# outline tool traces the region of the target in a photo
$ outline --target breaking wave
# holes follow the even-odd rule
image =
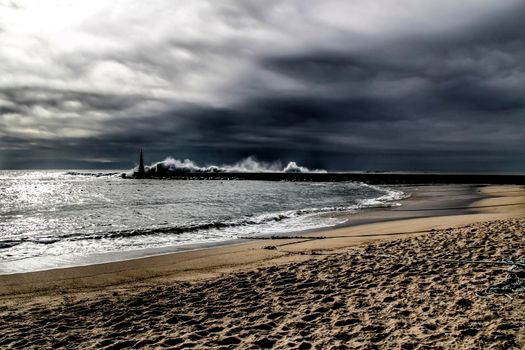
[[[42,244],[46,245],[55,243],[61,241],[76,241],[99,240],[129,238],[133,237],[163,235],[169,234],[174,235],[203,231],[231,229],[240,227],[255,226],[280,222],[286,220],[309,215],[340,212],[350,212],[361,209],[370,208],[398,206],[397,200],[407,198],[409,195],[401,191],[386,189],[371,185],[361,184],[360,185],[371,188],[384,194],[375,198],[358,200],[353,204],[340,206],[320,207],[314,207],[269,213],[252,216],[247,216],[242,218],[222,221],[218,220],[185,225],[176,225],[164,227],[158,227],[129,229],[110,231],[87,234],[70,233],[54,237],[47,236],[43,237],[24,238],[5,240],[0,242],[0,250],[12,247],[23,243]]]
[[[315,169],[311,170],[306,167],[298,165],[295,161],[291,161],[284,167],[280,161],[270,163],[259,161],[254,157],[250,156],[232,165],[214,165],[200,166],[193,161],[189,159],[180,160],[169,157],[162,161],[154,163],[149,166],[146,166],[146,171],[161,171],[173,173],[220,173],[237,172],[235,173],[251,172],[255,173],[268,172],[299,173],[326,173],[326,170]]]
[[[299,165],[294,161],[290,161],[284,167],[280,161],[270,162],[259,161],[255,157],[250,156],[232,165],[225,164],[223,165],[207,165],[201,166],[189,159],[180,160],[170,157],[168,157],[162,161],[156,162],[145,166],[145,172],[153,176],[158,175],[164,176],[174,173],[184,174],[199,173],[327,173],[327,171],[322,169],[310,169],[304,166]],[[102,177],[131,177],[138,169],[138,165],[124,173],[114,172],[95,172],[69,171],[62,174],[69,176]]]

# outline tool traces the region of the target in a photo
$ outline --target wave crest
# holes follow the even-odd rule
[[[295,161],[290,161],[287,165],[283,167],[280,161],[270,163],[259,161],[254,157],[250,156],[232,165],[217,165],[199,166],[193,161],[189,159],[180,160],[169,157],[160,162],[154,163],[146,167],[146,172],[155,172],[159,173],[163,172],[174,173],[238,173],[252,172],[255,173],[272,172],[295,173],[326,173],[326,170],[316,169],[312,170],[306,167],[298,165]]]
[[[129,229],[114,231],[96,232],[89,234],[70,233],[61,235],[57,237],[39,237],[31,238],[25,237],[17,239],[8,239],[0,242],[0,251],[3,249],[8,249],[23,243],[42,244],[49,245],[63,240],[70,241],[100,240],[107,239],[123,239],[141,236],[163,235],[167,234],[176,235],[201,231],[217,230],[221,230],[246,226],[257,226],[266,224],[275,223],[294,218],[325,213],[346,212],[352,212],[361,209],[379,207],[389,207],[401,205],[395,201],[408,197],[409,195],[401,191],[388,189],[362,184],[361,185],[373,188],[384,194],[380,196],[368,199],[360,200],[352,204],[339,206],[313,207],[283,211],[266,213],[257,215],[222,221],[218,220],[186,225],[179,225],[160,227]]]

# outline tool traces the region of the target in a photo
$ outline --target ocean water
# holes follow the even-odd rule
[[[347,220],[348,214],[371,207],[398,205],[396,201],[406,196],[403,192],[385,187],[367,185],[354,182],[326,183],[276,182],[255,181],[135,180],[121,178],[118,173],[97,172],[35,171],[0,171],[0,274],[72,265],[88,256],[105,256],[106,261],[124,252],[137,252],[160,248],[177,249],[259,235],[285,233],[332,226]]]

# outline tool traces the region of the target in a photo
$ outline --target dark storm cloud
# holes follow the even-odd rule
[[[86,26],[93,35],[105,31],[104,39],[118,49],[109,49],[102,44],[98,50],[85,49],[49,57],[61,64],[49,73],[54,84],[0,85],[1,167],[20,166],[28,162],[65,166],[127,166],[134,161],[136,149],[144,147],[151,162],[170,156],[212,163],[232,162],[252,154],[264,160],[296,160],[308,166],[338,170],[351,169],[484,171],[525,171],[522,147],[525,137],[525,43],[523,38],[525,6],[516,1],[504,6],[485,1],[447,2],[439,6],[426,4],[420,14],[416,8],[409,18],[392,3],[384,2],[385,10],[391,14],[364,12],[370,23],[348,13],[348,22],[337,8],[354,5],[343,2],[270,2],[264,6],[252,1],[220,3],[202,2],[177,10],[204,17],[180,15],[178,31],[159,20],[148,29],[159,34],[153,38],[134,22],[127,22],[128,27],[116,27],[103,18]],[[121,41],[127,28],[129,41]],[[166,3],[166,9],[177,7]]]

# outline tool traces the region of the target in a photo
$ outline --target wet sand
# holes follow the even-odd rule
[[[525,254],[525,190],[517,186],[491,186],[480,188],[486,197],[465,207],[456,202],[455,209],[421,207],[424,203],[415,200],[416,209],[409,204],[388,213],[375,211],[359,219],[362,223],[327,231],[307,233],[296,239],[263,240],[242,244],[107,264],[31,273],[0,276],[0,347],[124,348],[128,347],[213,348],[348,348],[522,348],[525,344],[525,293],[517,294],[486,293],[487,288],[506,281],[508,265],[464,262],[523,258]],[[387,215],[393,215],[390,221],[376,222]]]

